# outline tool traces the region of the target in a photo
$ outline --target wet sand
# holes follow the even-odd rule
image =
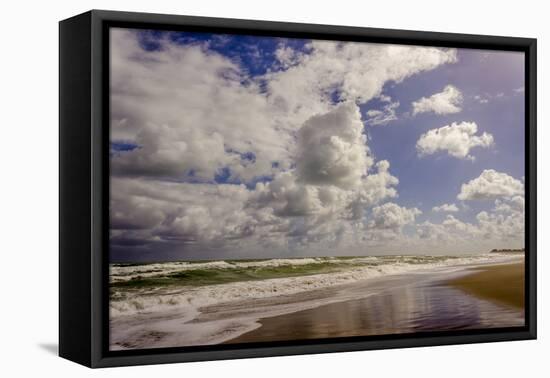
[[[523,279],[522,263],[481,267],[477,267],[455,279],[434,276],[430,279],[406,280],[386,290],[380,290],[375,294],[359,299],[334,303],[288,314],[260,319],[261,327],[225,342],[230,343],[300,340],[337,337],[360,336],[451,330],[524,326],[524,311],[522,303],[517,301],[517,295],[506,295],[508,289],[515,293]],[[484,284],[492,290],[482,289]]]
[[[434,266],[364,279],[356,279],[352,275],[347,283],[291,293],[259,297],[244,295],[238,299],[215,301],[204,306],[186,301],[190,299],[180,293],[171,291],[170,298],[180,295],[182,306],[164,306],[161,311],[141,311],[118,316],[110,320],[110,350],[135,349],[231,343],[262,342],[393,334],[417,332],[523,326],[525,322],[520,288],[523,282],[523,258],[519,256],[494,262]],[[155,291],[148,300],[162,297]],[[245,283],[240,289],[245,290],[249,288]]]
[[[524,263],[494,265],[477,269],[477,272],[448,282],[451,285],[478,297],[523,309],[525,298],[525,268]]]

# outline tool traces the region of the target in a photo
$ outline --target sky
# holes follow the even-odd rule
[[[110,261],[147,261],[401,254],[465,254],[486,252],[494,248],[522,248],[524,244],[524,53],[513,52],[215,34],[137,30],[113,28],[110,32],[111,86],[111,140]]]

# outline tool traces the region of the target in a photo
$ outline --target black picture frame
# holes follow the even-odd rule
[[[59,356],[90,367],[101,367],[257,357],[457,344],[536,339],[536,53],[536,39],[335,26],[152,14],[93,10],[62,21],[59,25],[59,97],[60,153],[59,298]],[[115,351],[108,351],[108,235],[109,163],[108,28],[113,26],[139,28],[195,31],[369,42],[515,51],[525,52],[525,135],[526,241],[525,327],[448,332],[430,332],[400,335],[372,336],[300,341]]]

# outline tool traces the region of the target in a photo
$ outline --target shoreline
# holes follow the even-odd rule
[[[400,273],[377,276],[340,285],[330,285],[326,287],[313,286],[312,290],[297,292],[284,290],[272,284],[284,282],[290,286],[295,280],[268,280],[254,284],[255,289],[269,283],[270,295],[252,298],[243,289],[251,289],[247,282],[210,287],[208,292],[198,288],[182,293],[172,291],[167,299],[179,298],[174,306],[164,298],[163,310],[155,312],[142,311],[124,316],[111,317],[111,350],[246,342],[308,339],[368,335],[379,335],[431,330],[445,330],[489,327],[504,324],[514,326],[524,321],[523,315],[516,311],[503,311],[497,306],[489,305],[458,288],[444,284],[448,281],[470,275],[494,265],[484,261],[473,264],[463,264],[420,268]],[[190,301],[189,293],[194,293],[193,297],[202,298],[204,294],[209,294],[204,307]],[[219,302],[220,288],[233,288],[233,292],[224,290],[233,300]],[[455,311],[449,312],[459,302],[463,307],[462,313]],[[308,276],[313,285],[316,276]],[[158,300],[158,296],[152,296],[148,301]],[[421,314],[429,308],[431,313]],[[502,260],[496,264],[507,263]]]
[[[448,285],[455,287],[471,295],[477,296],[482,299],[493,301],[501,304],[508,305],[523,309],[525,302],[525,268],[523,260],[522,262],[490,265],[473,269],[471,273],[461,277],[447,281]]]
[[[519,306],[516,294],[511,303],[501,297],[508,286],[495,281],[495,279],[520,278],[519,271],[523,275],[524,261],[477,266],[465,269],[457,278],[435,280],[429,288],[448,295],[450,300],[442,310],[449,312],[440,316],[446,320],[436,319],[441,315],[431,314],[432,320],[413,325],[399,326],[402,321],[393,321],[400,316],[392,307],[396,301],[388,300],[388,294],[379,293],[369,297],[333,303],[306,310],[270,317],[257,319],[258,327],[224,342],[230,344],[255,342],[299,340],[338,337],[385,335],[425,331],[468,329],[514,326],[522,326],[524,321],[523,302]],[[454,314],[449,309],[454,307],[454,301],[469,301],[476,307],[484,307],[483,312],[496,314],[494,321],[485,319],[478,324],[475,320],[470,323],[467,316],[458,311]],[[500,320],[499,312],[506,314]],[[512,314],[512,318],[506,315]],[[461,322],[461,316],[465,321]]]

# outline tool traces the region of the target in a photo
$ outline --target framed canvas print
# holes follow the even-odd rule
[[[536,40],[531,39],[100,11],[92,11],[60,22],[60,356],[91,367],[160,363],[526,339],[536,338]]]

